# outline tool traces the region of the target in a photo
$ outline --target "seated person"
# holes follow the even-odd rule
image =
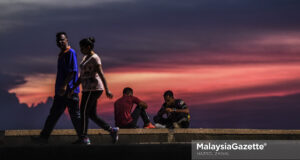
[[[153,119],[156,124],[154,125],[158,128],[188,128],[190,124],[190,117],[189,110],[187,106],[183,100],[179,99],[174,99],[173,92],[169,90],[164,93],[164,98],[165,102],[160,109],[157,114]]]
[[[144,123],[144,128],[155,128],[150,121],[150,120],[145,110],[147,109],[147,104],[138,98],[134,96],[133,95],[133,90],[128,87],[123,89],[123,96],[116,101],[114,105],[114,110],[115,122],[116,126],[120,127],[121,128],[138,128],[137,123],[139,116],[141,116]],[[137,105],[133,112],[131,113],[134,104],[136,104]]]

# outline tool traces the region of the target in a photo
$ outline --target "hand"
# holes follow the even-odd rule
[[[67,88],[64,87],[60,88],[58,95],[60,96],[64,96],[66,91],[66,89]]]
[[[168,113],[175,111],[171,108],[167,108],[164,110]]]
[[[106,96],[110,99],[114,98],[113,97],[113,94],[109,91],[106,91]]]
[[[145,102],[141,102],[137,105],[140,107],[146,109],[148,108],[148,106]]]
[[[70,91],[67,95],[68,98],[72,98],[73,93],[74,95],[74,90],[73,89],[71,90]]]

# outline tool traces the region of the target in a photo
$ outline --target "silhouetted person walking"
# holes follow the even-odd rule
[[[78,73],[77,58],[75,50],[72,49],[69,44],[67,34],[64,32],[60,32],[56,34],[56,39],[57,45],[61,50],[58,56],[57,66],[57,70],[55,86],[55,92],[54,101],[51,108],[49,115],[41,132],[39,137],[32,137],[34,141],[39,142],[46,143],[58,120],[63,113],[67,106],[74,128],[79,136],[80,130],[80,120],[79,99],[78,95],[79,91],[79,87],[73,88],[75,83],[78,79]],[[69,94],[72,88],[73,92],[72,94]]]
[[[94,52],[94,45],[95,39],[91,37],[90,38],[82,39],[80,42],[81,53],[85,55],[80,65],[80,75],[79,79],[75,85],[76,86],[82,85],[82,95],[80,108],[81,118],[81,137],[73,144],[84,144],[88,145],[91,144],[90,140],[87,136],[89,119],[93,121],[99,126],[105,130],[109,132],[113,139],[114,144],[118,141],[118,132],[119,128],[115,127],[112,127],[102,119],[97,116],[97,102],[104,90],[108,98],[112,99],[113,97],[112,93],[109,91],[107,83],[102,69],[102,65],[100,57]]]

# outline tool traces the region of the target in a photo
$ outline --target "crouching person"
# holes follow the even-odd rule
[[[165,101],[161,108],[153,119],[155,123],[155,127],[160,128],[171,128],[169,129],[178,128],[188,128],[190,124],[190,117],[189,110],[187,106],[183,100],[179,99],[174,99],[174,96],[172,91],[169,90],[164,93],[164,99]]]
[[[138,120],[141,115],[141,117],[144,123],[144,128],[155,128],[155,126],[151,123],[148,115],[146,111],[147,107],[148,107],[146,103],[142,101],[138,98],[134,96],[133,95],[133,90],[128,87],[123,89],[123,96],[116,101],[114,105],[114,110],[115,122],[116,126],[120,127],[121,128],[138,128],[137,125]],[[136,104],[136,107],[133,112],[131,112],[134,104]]]

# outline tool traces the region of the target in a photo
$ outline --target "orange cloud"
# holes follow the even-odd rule
[[[151,106],[159,107],[163,101],[162,95],[164,91],[170,89],[174,91],[177,97],[184,97],[189,104],[201,104],[255,97],[278,95],[284,95],[294,93],[300,91],[300,86],[286,88],[282,87],[279,89],[273,90],[269,88],[267,91],[263,86],[276,86],[276,84],[284,84],[290,81],[300,81],[300,64],[274,64],[270,65],[266,64],[257,65],[195,65],[173,68],[166,68],[163,70],[157,70],[151,71],[147,69],[144,70],[140,68],[136,71],[132,68],[127,70],[121,69],[116,69],[112,72],[106,72],[106,77],[110,89],[115,96],[114,100],[110,100],[103,94],[99,101],[99,112],[111,112],[113,108],[113,101],[122,96],[122,92],[123,88],[129,86],[134,89],[134,94],[143,100],[150,103]],[[21,102],[30,105],[45,101],[49,96],[53,96],[54,92],[54,86],[55,74],[47,75],[42,74],[38,75],[31,75],[25,78],[28,82],[9,91],[15,93]],[[249,88],[256,88],[258,89],[249,91]],[[199,95],[193,97],[190,95]],[[260,86],[263,89],[259,90]]]
[[[54,74],[37,74],[35,75],[30,75],[26,77],[25,76],[26,83],[18,86],[17,87],[10,90],[8,91],[11,93],[16,93],[16,95],[21,103],[25,103],[29,106],[34,106],[41,102],[45,102],[49,96],[54,96],[54,87],[56,75]]]

